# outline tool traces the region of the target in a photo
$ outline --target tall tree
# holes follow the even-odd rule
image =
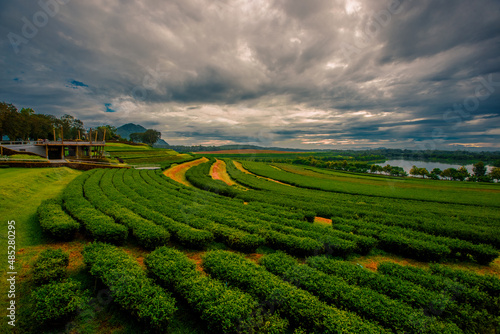
[[[491,178],[498,181],[500,180],[500,167],[496,167],[492,169],[489,175],[490,175]]]
[[[109,125],[103,125],[105,126],[101,126],[96,129],[98,132],[98,137],[99,139],[104,137],[104,131],[106,138],[103,139],[105,140],[116,140],[121,139],[121,136],[117,134],[117,128],[113,126]]]
[[[142,142],[142,139],[143,133],[131,133],[129,137],[130,139],[130,141],[135,142]]]
[[[419,168],[414,165],[413,165],[411,169],[410,170],[410,174],[414,176],[420,175],[420,168]]]
[[[439,176],[442,174],[442,170],[439,168],[435,168],[431,171],[430,176],[431,178],[435,180],[439,180]]]
[[[461,166],[457,171],[457,179],[461,181],[463,181],[470,176],[470,175],[466,167],[465,166]]]
[[[160,132],[153,129],[148,129],[143,133],[142,140],[145,143],[149,145],[153,145],[155,143],[161,138],[161,134]]]
[[[391,170],[392,170],[392,166],[388,165],[387,165],[383,167],[383,171],[388,174],[390,174]]]
[[[31,116],[31,126],[30,137],[34,139],[51,139],[53,135],[53,127],[56,122],[56,117],[52,115],[36,114]]]
[[[429,173],[427,169],[425,168],[419,168],[419,175],[421,175],[425,180],[425,177],[429,175]]]
[[[30,135],[32,126],[33,124],[33,116],[35,113],[34,109],[28,108],[22,108],[18,119],[20,128],[20,135],[23,141],[24,140],[29,140]]]
[[[486,172],[486,168],[483,162],[481,161],[477,162],[479,163],[473,164],[473,168],[474,176],[479,177],[485,176]]]
[[[0,138],[4,135],[8,136],[10,140],[17,140],[21,135],[21,127],[19,121],[20,116],[16,107],[12,104],[8,104],[4,102],[0,102]]]

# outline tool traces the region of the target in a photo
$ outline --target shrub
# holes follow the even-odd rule
[[[110,179],[114,171],[110,170],[99,170],[89,177],[84,184],[85,195],[94,206],[107,215],[131,229],[132,233],[141,245],[152,250],[157,246],[166,244],[170,236],[168,232],[162,227],[155,224],[151,221],[144,219],[123,206],[107,197],[103,189],[107,191],[109,196],[113,199],[114,192],[118,192],[111,186]],[[109,184],[101,189],[99,184],[101,178]]]
[[[33,280],[35,284],[39,285],[48,283],[54,281],[60,281],[66,277],[66,268],[69,263],[69,255],[65,253],[60,249],[55,250],[51,249],[47,249],[42,251],[35,262],[33,266]]]
[[[453,333],[460,333],[459,328],[454,325],[441,323],[432,318],[425,317],[421,311],[414,309],[402,302],[394,300],[370,289],[350,285],[340,278],[335,276],[330,276],[318,270],[306,265],[299,265],[296,259],[279,252],[261,257],[260,263],[271,272],[319,297],[319,299],[331,304],[341,307],[378,322],[396,332]],[[422,324],[416,323],[412,320],[418,317],[425,319]]]
[[[64,212],[61,206],[61,202],[53,199],[43,201],[37,210],[40,225],[43,231],[56,240],[69,240],[73,239],[76,232],[81,225],[70,216]]]
[[[39,287],[32,292],[31,296],[34,306],[33,316],[36,322],[40,324],[46,324],[67,319],[73,314],[82,303],[83,301],[79,291],[80,287],[79,283],[69,280],[65,282],[53,282]]]
[[[239,290],[228,287],[223,283],[202,275],[195,268],[195,263],[179,251],[162,246],[147,256],[145,262],[151,273],[165,284],[171,287],[184,298],[195,310],[201,314],[201,318],[206,321],[210,330],[219,333],[247,333],[255,326],[263,332],[265,321],[259,321],[264,315],[260,313],[257,302],[249,295]],[[283,332],[286,327],[282,319],[274,317],[270,328],[278,329],[275,333]]]
[[[464,270],[452,269],[448,267],[441,265],[435,264],[431,264],[430,269],[432,273],[455,280],[461,283],[465,284],[470,288],[476,287],[494,297],[500,297],[500,278],[488,274],[484,275],[480,275],[469,271]]]
[[[83,254],[85,263],[89,266],[91,274],[100,278],[109,288],[113,297],[118,304],[151,327],[157,329],[161,329],[166,327],[177,309],[173,297],[147,277],[146,273],[139,265],[136,260],[117,247],[108,244],[100,243],[93,243],[85,247]]]
[[[380,244],[382,248],[397,254],[400,254],[425,261],[441,261],[451,253],[451,251],[447,246],[432,242],[410,238],[400,234],[388,233],[379,233]]]
[[[120,192],[119,202],[124,206],[146,219],[153,221],[167,230],[171,234],[173,239],[175,239],[183,245],[189,247],[203,249],[214,240],[214,235],[209,231],[201,229],[197,229],[190,226],[174,220],[159,212],[154,210],[155,207],[164,207],[159,203],[148,199],[139,195],[124,184],[123,179],[124,170],[118,170],[112,177],[113,186]],[[118,194],[114,194],[116,195],[118,199]]]
[[[309,331],[325,333],[350,332],[357,333],[379,333],[386,331],[373,323],[363,321],[360,317],[348,312],[342,311],[327,305],[309,293],[283,281],[278,277],[268,272],[242,256],[227,251],[212,251],[205,254],[203,261],[204,268],[214,277],[244,290],[261,301],[271,304],[296,325],[302,326]]]
[[[93,238],[99,241],[103,241],[118,244],[122,244],[128,235],[128,231],[126,227],[117,223],[110,217],[95,209],[93,205],[83,197],[83,183],[97,170],[92,170],[78,176],[71,182],[68,185],[63,192],[64,205],[67,211],[77,220],[81,222]]]

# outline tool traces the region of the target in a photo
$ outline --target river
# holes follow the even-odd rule
[[[408,160],[388,160],[383,163],[377,164],[383,166],[388,165],[401,167],[409,174],[412,167],[414,165],[420,168],[426,168],[430,173],[434,168],[438,168],[444,170],[448,168],[453,168],[458,169],[463,165],[457,164],[444,163],[436,162],[431,162]],[[473,172],[473,165],[471,164],[465,165],[471,175]],[[489,172],[494,166],[487,166]]]

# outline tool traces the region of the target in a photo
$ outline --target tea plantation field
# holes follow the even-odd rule
[[[496,333],[500,325],[500,241],[499,186],[385,177],[373,175],[333,172],[281,164],[275,165],[245,161],[241,170],[227,156],[216,171],[230,176],[233,186],[212,177],[215,158],[211,157],[189,167],[184,176],[190,187],[168,178],[162,170],[101,169],[61,176],[62,186],[56,191],[38,190],[45,200],[33,201],[31,219],[25,219],[17,210],[4,210],[2,219],[18,219],[19,296],[16,332],[23,333],[428,333]],[[2,179],[20,180],[23,170],[0,171]],[[23,198],[17,191],[1,189],[12,201]],[[22,236],[32,230],[42,232],[30,242]],[[119,153],[133,161],[136,153]],[[137,159],[147,159],[139,152]]]

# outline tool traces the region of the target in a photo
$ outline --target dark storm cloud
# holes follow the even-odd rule
[[[360,147],[373,146],[409,146],[424,142],[437,147],[479,143],[484,146],[494,146],[499,142],[500,64],[500,2],[493,0],[382,1],[354,0],[185,0],[103,1],[43,0],[39,2],[21,0],[0,3],[0,99],[41,112],[57,114],[71,113],[90,126],[106,123],[121,124],[131,122],[154,125],[169,143],[254,143],[273,146],[312,147],[316,145]]]

